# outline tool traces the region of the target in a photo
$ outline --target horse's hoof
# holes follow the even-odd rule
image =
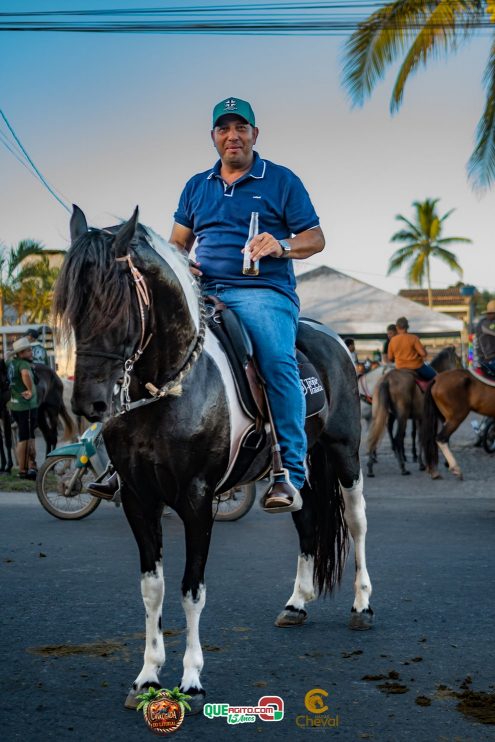
[[[420,464],[419,467],[419,471],[424,471],[426,470],[426,466],[424,464]]]
[[[439,480],[443,479],[442,475],[437,471],[431,473],[431,476],[432,480]]]
[[[303,609],[297,609],[290,607],[286,607],[278,616],[275,622],[275,626],[284,628],[298,626],[302,625],[307,620],[307,612]]]
[[[375,477],[375,476],[373,472],[369,472],[368,471],[367,476],[371,478]]]
[[[157,690],[161,690],[160,685],[151,682],[148,684],[144,684],[146,685],[139,689],[131,688],[129,692],[124,703],[124,708],[135,710],[139,704],[140,701],[137,698],[137,696],[147,691],[149,687],[153,687]]]
[[[410,475],[410,471],[408,470],[404,470],[402,471],[401,472],[401,473],[403,476]]]
[[[131,688],[128,694],[124,703],[124,708],[131,709],[135,710],[138,706],[139,702],[136,697],[142,691],[138,691]]]
[[[358,613],[354,607],[351,611],[351,616],[349,622],[349,628],[352,630],[368,630],[372,628],[374,621],[374,614],[370,606],[368,608]]]
[[[190,705],[190,710],[186,710],[185,715],[188,716],[195,715],[202,712],[203,708],[205,704],[206,692],[202,689],[199,690],[195,689],[190,689],[186,691],[181,691],[188,695],[192,696],[186,701]]]

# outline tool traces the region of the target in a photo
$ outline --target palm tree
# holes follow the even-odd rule
[[[411,221],[401,215],[397,215],[396,219],[404,224],[405,228],[401,229],[392,236],[391,242],[406,243],[403,247],[399,248],[391,257],[388,270],[388,275],[408,264],[407,279],[409,285],[422,286],[425,278],[427,282],[429,308],[433,307],[432,298],[430,272],[430,258],[439,258],[462,277],[462,269],[458,262],[457,257],[442,246],[457,243],[471,243],[471,239],[459,237],[441,238],[443,224],[455,209],[449,211],[441,217],[437,214],[436,207],[439,199],[427,199],[422,202],[417,201],[412,204],[415,209],[415,222]]]
[[[8,248],[0,243],[0,327],[4,322],[5,305],[14,305],[20,318],[24,313],[25,298],[31,295],[29,321],[44,321],[50,313],[46,311],[47,303],[51,298],[56,269],[50,268],[48,259],[49,255],[63,255],[65,251],[45,249],[42,243],[27,239],[19,242],[17,247]]]
[[[391,112],[395,113],[401,105],[406,82],[420,65],[426,65],[428,59],[438,57],[441,52],[447,53],[456,51],[464,40],[474,35],[477,28],[495,23],[495,8],[492,0],[397,0],[387,3],[361,23],[346,44],[343,81],[354,105],[362,105],[371,94],[376,84],[384,75],[387,68],[403,57],[391,97]],[[477,127],[475,147],[468,164],[469,178],[477,190],[489,188],[495,179],[495,25],[493,39],[483,78],[486,94],[485,107]]]

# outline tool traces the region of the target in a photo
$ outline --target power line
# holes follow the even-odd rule
[[[303,2],[275,3],[178,7],[155,8],[97,9],[8,12],[0,12],[0,31],[23,31],[79,33],[125,33],[251,35],[346,35],[356,30],[370,14],[388,4],[384,2]],[[455,30],[493,30],[493,24],[481,6],[478,12],[468,11],[455,20]],[[402,22],[392,19],[378,21],[382,30],[396,30],[413,31],[422,29],[424,24],[417,20]],[[444,29],[443,23],[433,24],[429,23],[429,30]]]
[[[0,115],[3,119],[15,141],[19,147],[28,162],[42,183],[56,200],[70,213],[72,213],[72,211],[66,203],[58,196],[50,185],[46,180],[34,163],[25,149],[13,128],[2,110],[0,108]]]

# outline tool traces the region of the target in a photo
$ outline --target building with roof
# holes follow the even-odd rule
[[[398,317],[405,316],[409,321],[411,331],[425,339],[429,339],[429,345],[436,347],[446,344],[446,340],[461,345],[464,322],[455,317],[429,309],[400,295],[395,295],[326,266],[321,266],[297,277],[297,290],[301,303],[301,316],[309,316],[329,325],[342,336],[351,336],[356,339],[371,341],[381,341],[385,339],[387,325],[396,321]],[[379,342],[366,344],[370,349],[379,347]]]
[[[434,310],[454,317],[460,319],[468,325],[470,318],[470,311],[474,296],[471,292],[470,294],[463,293],[463,287],[456,286],[445,289],[431,289],[432,303]],[[414,288],[416,289],[404,289],[399,291],[399,295],[424,306],[429,306],[428,293],[427,289]]]

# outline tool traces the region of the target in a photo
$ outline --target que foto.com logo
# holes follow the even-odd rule
[[[264,696],[259,699],[257,706],[234,706],[227,703],[209,703],[204,706],[203,711],[204,716],[210,719],[217,718],[225,718],[228,724],[254,723],[257,718],[262,721],[271,722],[281,721],[284,717],[284,700],[277,696]]]
[[[314,688],[307,692],[304,699],[305,706],[308,712],[314,716],[303,714],[296,717],[296,724],[299,728],[318,727],[339,727],[339,716],[322,715],[329,709],[325,699],[328,697],[328,692],[320,688]]]

